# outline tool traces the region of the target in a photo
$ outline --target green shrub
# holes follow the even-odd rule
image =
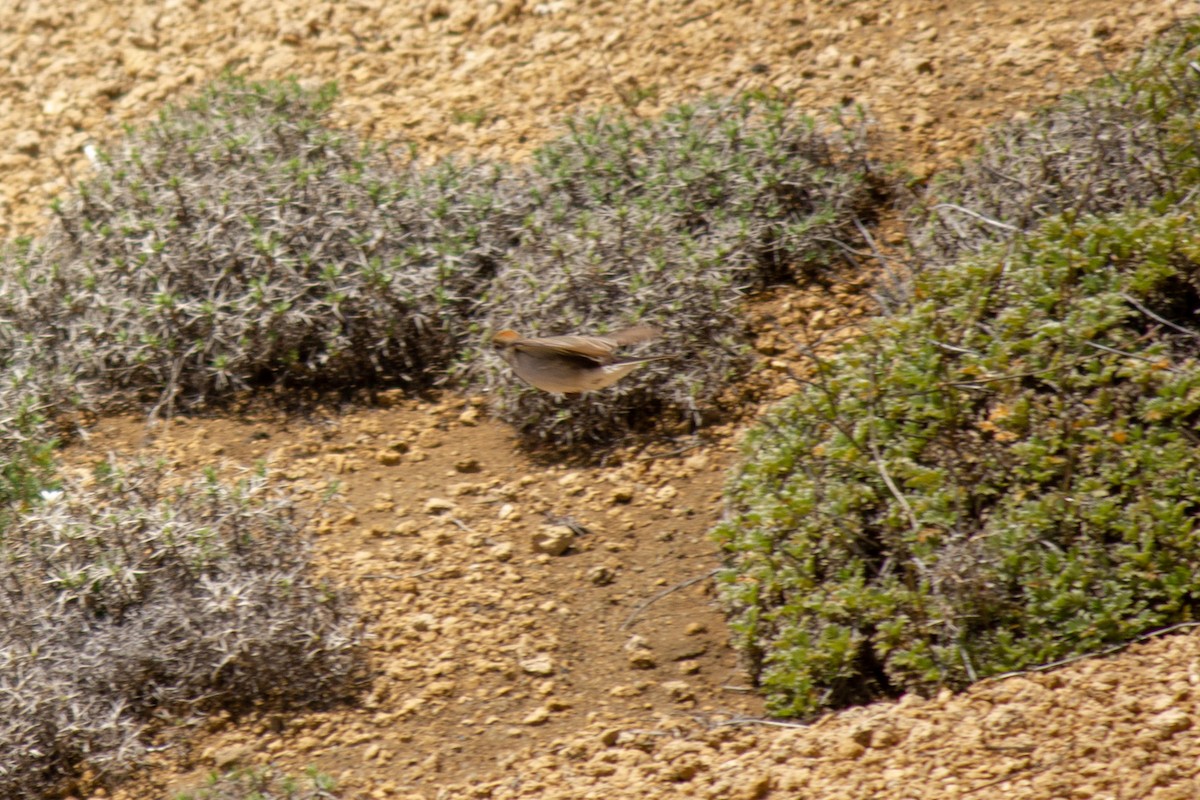
[[[663,329],[663,340],[648,350],[680,354],[677,360],[644,366],[609,390],[567,402],[521,385],[499,360],[464,352],[472,380],[493,393],[493,410],[530,441],[566,447],[611,442],[660,420],[696,426],[714,413],[718,394],[751,363],[739,305],[746,290],[773,282],[826,275],[828,266],[842,257],[841,244],[856,238],[855,219],[870,212],[879,185],[866,158],[862,119],[837,118],[827,127],[781,103],[752,97],[680,107],[651,122],[605,113],[572,122],[567,135],[539,150],[523,180],[532,207],[521,229],[520,241],[484,294],[480,312],[483,331],[513,328],[528,336],[605,330],[645,322]]]
[[[216,709],[242,710],[263,704],[330,703],[350,696],[360,672],[359,626],[345,596],[313,578],[303,524],[289,498],[270,491],[261,475],[232,486],[209,478],[176,486],[158,466],[111,464],[92,485],[72,480],[7,526],[0,541],[0,797],[35,798],[83,765],[114,775],[137,761],[146,727]]]
[[[799,714],[908,691],[923,692],[1096,649],[1192,616],[1200,609],[1200,576],[1193,567],[1200,555],[1200,361],[1200,233],[1195,224],[1200,206],[1191,201],[1162,216],[1145,210],[1073,222],[1070,215],[1047,221],[1029,238],[917,277],[912,310],[871,324],[865,336],[834,359],[820,362],[808,386],[768,416],[747,438],[746,459],[729,486],[729,518],[717,532],[729,560],[722,582],[737,634],[777,714]]]
[[[335,781],[329,776],[309,767],[303,780],[288,776],[279,777],[271,770],[236,769],[222,774],[212,773],[205,786],[176,795],[174,800],[334,800],[342,796],[336,789]]]
[[[1200,133],[1195,122],[1200,113],[1200,77],[1194,69],[1200,50],[1200,20],[1177,27],[1139,56],[1127,71],[1107,77],[1089,89],[1067,96],[1059,103],[1036,114],[1032,120],[1000,126],[990,134],[976,156],[956,169],[939,175],[911,211],[911,239],[922,259],[949,262],[965,252],[975,252],[988,243],[1010,239],[1015,232],[1033,229],[1044,217],[1067,212],[1081,215],[1113,212],[1152,204],[1161,209],[1193,195],[1200,178]]]

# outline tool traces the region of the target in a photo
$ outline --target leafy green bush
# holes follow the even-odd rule
[[[341,796],[333,779],[313,768],[308,768],[304,780],[288,776],[278,777],[271,770],[238,769],[221,774],[215,773],[211,774],[205,786],[176,795],[174,800],[335,800]]]
[[[1200,180],[1200,134],[1194,122],[1200,113],[1200,75],[1194,69],[1200,53],[1200,20],[1182,24],[1140,55],[1128,70],[1107,77],[1088,89],[1071,95],[1027,121],[1000,126],[986,140],[977,156],[954,170],[940,175],[912,209],[912,240],[921,258],[945,262],[1036,226],[1046,216],[1067,212],[1082,215],[1118,211],[1154,203],[1161,208],[1191,196]]]
[[[482,297],[482,329],[514,328],[527,336],[609,330],[637,323],[651,323],[664,331],[663,340],[649,350],[680,354],[679,359],[645,366],[609,390],[568,402],[525,387],[498,360],[463,354],[473,380],[493,392],[493,410],[530,441],[566,447],[612,441],[660,419],[697,425],[714,412],[717,395],[751,363],[738,307],[745,291],[772,282],[820,275],[841,256],[840,243],[856,238],[855,218],[869,214],[879,185],[866,158],[862,119],[846,117],[824,126],[790,106],[758,97],[681,106],[650,122],[605,113],[571,122],[569,134],[539,150],[523,180],[532,207],[521,229],[520,241]]]
[[[1089,651],[1195,615],[1199,608],[1200,506],[1200,233],[1195,224],[1200,207],[1194,200],[1163,215],[1139,211],[1074,221],[1071,214],[1048,220],[1026,240],[918,276],[911,311],[872,323],[863,338],[829,361],[821,361],[805,389],[772,413],[748,436],[746,459],[729,488],[730,514],[717,533],[729,560],[722,586],[740,640],[777,714],[799,714],[908,691],[924,692]]]
[[[360,672],[359,626],[345,596],[313,578],[302,522],[289,498],[270,491],[261,475],[232,486],[209,478],[175,486],[159,466],[109,466],[92,485],[72,480],[8,525],[0,539],[0,797],[34,798],[84,764],[113,775],[137,761],[144,727],[218,708],[238,710],[261,704],[327,703],[350,696]]]

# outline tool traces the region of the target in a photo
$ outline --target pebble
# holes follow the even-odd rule
[[[532,546],[535,552],[545,553],[554,556],[561,556],[569,549],[574,541],[575,535],[572,529],[564,525],[545,525],[532,533],[531,540]]]

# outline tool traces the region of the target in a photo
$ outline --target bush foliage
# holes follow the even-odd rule
[[[72,480],[9,524],[0,536],[0,767],[0,797],[35,798],[83,764],[112,775],[132,765],[141,751],[144,727],[218,708],[238,710],[265,703],[324,703],[347,697],[360,669],[359,628],[345,595],[313,579],[301,520],[290,499],[269,491],[261,475],[231,486],[209,477],[176,486],[158,466],[111,464],[91,486]]]
[[[45,237],[11,247],[0,263],[0,344],[10,361],[57,378],[68,390],[47,397],[103,405],[136,397],[166,413],[263,385],[352,388],[385,384],[419,387],[452,378],[470,388],[494,391],[494,410],[533,442],[563,445],[608,443],[627,435],[633,422],[662,415],[700,422],[723,385],[748,367],[746,337],[734,311],[745,289],[802,272],[813,274],[835,259],[857,216],[868,211],[875,186],[865,155],[861,120],[840,121],[829,130],[781,103],[759,98],[685,106],[652,123],[603,114],[575,121],[565,136],[540,150],[531,165],[398,162],[384,150],[324,124],[333,91],[228,78],[102,153],[96,175],[56,208],[57,222]],[[654,322],[666,330],[665,347],[683,355],[669,366],[644,369],[602,398],[568,405],[523,386],[481,345],[489,333],[508,326],[539,334],[610,329],[635,322]]]
[[[1076,220],[1071,214],[1049,219],[1027,238],[918,276],[911,310],[871,324],[863,339],[832,360],[822,361],[807,388],[776,410],[748,437],[747,459],[730,486],[731,515],[717,532],[729,559],[723,587],[741,643],[752,660],[776,714],[797,714],[909,691],[926,691],[1090,651],[1200,612],[1200,577],[1193,568],[1200,545],[1200,361],[1200,233],[1194,223],[1200,208],[1193,200],[1162,216],[1146,210]]]
[[[1031,120],[997,127],[982,145],[978,156],[939,176],[912,209],[911,239],[920,257],[944,263],[1035,227],[1045,217],[1068,212],[1080,215],[1114,212],[1155,203],[1160,208],[1189,198],[1200,179],[1200,135],[1194,122],[1200,113],[1200,76],[1194,67],[1200,51],[1200,20],[1178,26],[1138,56],[1129,68],[1036,114]]]
[[[13,250],[0,273],[4,347],[50,373],[66,372],[95,399],[138,393],[170,410],[267,382],[289,385],[429,384],[452,350],[452,308],[494,257],[496,246],[484,241],[491,208],[441,205],[444,182],[477,182],[482,193],[492,177],[467,169],[407,175],[380,150],[321,124],[333,95],[332,87],[307,92],[295,84],[251,84],[232,77],[213,86],[185,107],[166,109],[155,124],[130,133],[100,160],[97,176],[81,185],[74,200],[56,205],[57,223],[42,240]]]
[[[612,329],[647,322],[663,330],[663,339],[648,351],[679,354],[677,359],[645,366],[610,389],[566,402],[513,381],[505,364],[468,354],[475,382],[493,391],[493,409],[529,440],[566,447],[613,441],[629,430],[664,418],[696,425],[713,414],[718,393],[750,365],[747,338],[738,311],[746,290],[780,280],[819,275],[840,256],[839,243],[854,238],[854,219],[869,212],[877,185],[866,157],[862,120],[847,116],[827,127],[783,104],[762,97],[682,106],[651,122],[605,114],[574,120],[567,135],[539,150],[523,180],[533,205],[521,229],[520,242],[481,298],[483,329],[512,327],[529,336]]]

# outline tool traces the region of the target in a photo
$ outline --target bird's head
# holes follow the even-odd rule
[[[502,351],[521,338],[518,333],[510,329],[506,329],[499,332],[494,335],[491,340],[493,348],[498,351]]]

